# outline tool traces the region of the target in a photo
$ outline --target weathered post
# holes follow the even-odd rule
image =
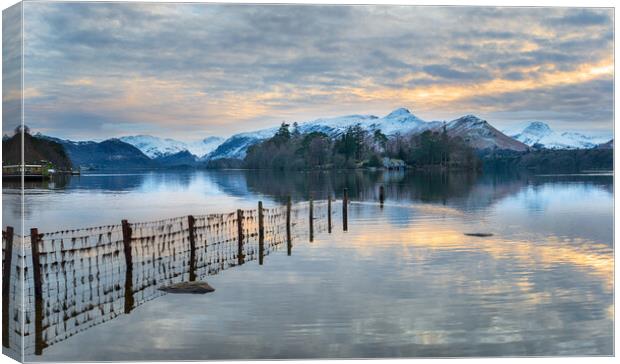
[[[3,323],[2,332],[2,342],[4,347],[9,347],[9,318],[10,316],[9,311],[10,289],[12,266],[12,255],[14,232],[13,227],[7,225],[6,232],[3,231],[4,237],[6,242],[5,255],[2,277],[2,325]]]
[[[381,185],[379,191],[380,207],[383,208],[384,201],[385,195],[384,187],[385,186]]]
[[[310,194],[309,201],[309,241],[312,242],[313,242],[313,237],[314,233],[313,224],[314,217],[313,216],[313,201],[312,194]]]
[[[124,251],[125,260],[126,266],[125,289],[125,295],[124,312],[127,314],[131,312],[133,308],[134,303],[133,292],[133,274],[132,251],[131,244],[132,234],[132,230],[127,220],[122,220],[122,228]]]
[[[263,208],[262,201],[258,201],[258,211],[259,233],[259,265],[263,265],[264,251],[264,223]]]
[[[287,200],[286,217],[286,222],[287,244],[287,255],[289,256],[291,255],[292,247],[291,226],[291,207],[292,209],[291,197],[289,196]]]
[[[43,313],[42,290],[42,280],[40,267],[39,238],[38,228],[31,228],[31,250],[33,266],[34,296],[34,302],[35,316],[34,320],[35,332],[35,355],[41,355],[43,350],[43,342],[42,329]]]
[[[327,198],[328,208],[328,233],[330,233],[331,235],[332,229],[332,211],[331,200],[331,196],[329,193]]]
[[[196,271],[195,273],[196,265],[196,261],[195,230],[195,219],[192,215],[188,215],[188,229],[190,248],[189,276],[189,281],[196,281]]]
[[[347,231],[348,229],[348,192],[347,188],[344,188],[343,195],[343,217],[342,215],[343,221],[343,231]]]
[[[244,264],[243,243],[244,238],[243,233],[243,221],[244,217],[243,210],[239,209],[237,211],[237,219],[238,247],[238,265],[240,265]]]

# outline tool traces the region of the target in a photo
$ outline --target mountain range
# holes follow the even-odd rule
[[[442,121],[424,121],[405,108],[399,108],[383,117],[372,115],[352,115],[330,118],[322,118],[293,125],[301,133],[322,132],[335,139],[345,132],[349,127],[358,125],[370,133],[379,130],[388,136],[410,136],[427,130],[440,131],[445,127],[449,136],[461,138],[472,147],[479,150],[495,149],[522,152],[531,148],[560,149],[587,149],[597,147],[604,148],[610,145],[608,140],[601,140],[578,133],[553,131],[546,123],[538,121],[531,122],[522,130],[516,133],[507,133],[498,130],[487,121],[473,115],[467,115],[448,122]],[[186,142],[168,138],[163,138],[147,135],[126,136],[101,142],[87,141],[71,141],[37,134],[36,137],[52,140],[62,144],[75,166],[91,166],[95,168],[128,168],[194,166],[220,159],[244,159],[248,147],[273,136],[277,132],[278,126],[255,131],[236,134],[226,139],[218,137],[210,137],[194,142]]]
[[[186,151],[195,156],[204,156],[214,150],[217,146],[223,142],[223,138],[213,136],[194,142],[185,142],[176,140],[169,138],[160,138],[148,135],[139,135],[135,136],[125,136],[118,139],[132,145],[139,149],[151,159],[168,156],[181,152]]]

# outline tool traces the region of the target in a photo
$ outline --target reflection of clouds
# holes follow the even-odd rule
[[[612,197],[603,183],[581,182],[573,184],[548,181],[530,189],[527,183],[482,180],[470,190],[460,191],[444,205],[405,200],[389,200],[382,210],[373,202],[352,202],[349,209],[349,232],[341,233],[341,204],[334,204],[334,234],[319,233],[311,244],[305,238],[294,241],[291,258],[282,251],[268,255],[263,266],[245,264],[208,279],[217,290],[213,295],[197,296],[166,295],[137,308],[131,315],[122,316],[45,350],[45,360],[81,360],[332,357],[444,356],[610,354],[612,349],[613,302],[612,298],[614,258],[611,233]],[[151,179],[162,184],[153,191],[169,190],[161,202],[149,202],[146,209],[179,217],[194,209],[201,211],[230,205],[237,209],[239,203],[256,197],[251,191],[244,195],[235,187],[248,181],[232,172],[219,174],[198,174],[191,177]],[[546,202],[544,214],[532,214],[528,202],[539,198]],[[488,238],[466,237],[465,231],[490,231],[496,235]],[[127,195],[125,203],[140,206],[145,194]],[[471,200],[488,192],[494,197],[478,205]],[[242,194],[220,196],[222,190]]]
[[[548,237],[543,240],[519,240],[499,235],[484,240],[461,235],[468,222],[460,211],[452,213],[452,209],[418,209],[407,226],[392,226],[387,211],[406,209],[389,205],[381,211],[377,205],[351,204],[349,230],[346,234],[337,227],[332,235],[319,234],[314,243],[295,241],[291,258],[282,253],[269,255],[263,266],[247,264],[210,278],[209,282],[217,289],[213,295],[197,296],[166,295],[137,308],[132,314],[100,326],[48,349],[47,360],[67,358],[101,358],[96,352],[105,352],[109,359],[129,358],[156,359],[350,357],[429,356],[540,355],[611,352],[612,299],[610,282],[613,265],[612,250],[587,240]],[[109,344],[104,347],[93,347],[93,343],[104,339]],[[75,349],[88,347],[93,353]],[[441,219],[432,216],[443,212]],[[130,341],[132,349],[124,350]]]
[[[422,221],[415,221],[406,227],[394,230],[391,223],[386,221],[381,221],[381,225],[387,224],[389,226],[375,226],[371,220],[364,220],[362,224],[355,224],[355,237],[352,241],[361,252],[362,256],[368,257],[373,255],[373,248],[377,242],[387,243],[392,242],[396,244],[421,248],[463,252],[482,252],[488,254],[496,259],[516,260],[517,263],[535,270],[541,270],[550,269],[559,265],[568,264],[588,274],[593,274],[603,281],[606,289],[613,289],[613,261],[612,250],[607,245],[579,238],[561,238],[551,235],[545,236],[543,241],[531,240],[514,240],[502,237],[501,226],[496,227],[501,230],[495,231],[495,236],[487,238],[479,238],[464,236],[463,232],[471,228],[454,218],[445,217],[440,219],[422,219]],[[516,286],[524,287],[523,280]],[[406,255],[409,250],[403,249],[402,253]],[[404,208],[398,210],[408,210]]]

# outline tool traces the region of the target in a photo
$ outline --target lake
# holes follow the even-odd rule
[[[159,172],[86,174],[52,182],[27,183],[24,201],[25,227],[45,232],[121,223],[122,218],[133,222],[252,209],[262,200],[266,208],[283,205],[290,195],[295,204],[313,197],[317,202],[331,196],[341,201],[344,187],[349,190],[348,231],[342,229],[341,203],[335,202],[332,233],[318,228],[311,242],[304,236],[294,240],[290,256],[285,249],[273,249],[260,266],[255,260],[221,271],[206,279],[217,291],[204,295],[162,294],[110,320],[88,328],[44,349],[42,355],[28,355],[28,361],[199,360],[218,359],[512,356],[613,355],[613,175],[607,174],[557,175],[505,174],[443,174],[439,173],[350,171],[301,173],[279,173],[264,171],[182,171],[165,173]],[[19,189],[5,181],[3,189],[3,225],[20,226]],[[382,207],[378,202],[380,185],[385,186],[386,199]],[[467,236],[463,233],[492,233],[489,237]]]

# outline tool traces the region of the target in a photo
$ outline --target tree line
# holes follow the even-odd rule
[[[283,122],[273,137],[249,147],[242,167],[253,169],[299,170],[322,169],[346,169],[384,166],[384,158],[401,160],[410,167],[419,168],[436,168],[479,169],[480,163],[475,151],[459,138],[449,137],[445,127],[440,131],[427,130],[420,134],[387,136],[379,130],[369,131],[358,125],[349,126],[341,135],[334,138],[322,132],[301,133],[296,123],[291,126]]]

